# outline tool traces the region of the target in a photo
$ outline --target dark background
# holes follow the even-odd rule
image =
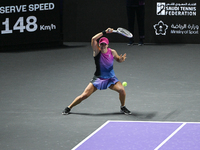
[[[51,43],[60,44],[64,42],[90,42],[90,40],[93,35],[106,29],[109,27],[116,29],[118,27],[128,28],[127,22],[126,7],[126,0],[103,0],[99,1],[87,0],[62,0],[58,1],[54,0],[52,1],[46,0],[42,1],[40,0],[36,0],[33,2],[23,0],[19,2],[14,2],[2,1],[1,6],[21,5],[25,5],[41,3],[54,3],[55,5],[54,10],[48,11],[25,12],[17,13],[0,14],[0,29],[1,31],[5,29],[5,25],[1,24],[5,21],[5,18],[9,18],[10,24],[9,22],[10,27],[8,28],[12,29],[19,17],[24,17],[24,25],[26,25],[25,19],[29,16],[36,16],[37,18],[38,30],[35,32],[27,32],[26,30],[22,33],[16,30],[11,34],[0,34],[0,46],[24,45],[27,44],[39,45],[42,43],[53,44]],[[200,37],[199,33],[195,35],[184,35],[180,34],[178,35],[170,34],[172,24],[182,24],[180,25],[188,24],[186,25],[193,24],[199,27],[200,23],[200,11],[199,2],[196,0],[189,1],[185,0],[177,1],[179,0],[173,0],[161,1],[167,4],[174,3],[196,3],[196,16],[162,16],[156,15],[156,6],[158,1],[155,0],[151,1],[146,1],[145,10],[145,43],[189,43],[195,44],[200,43]],[[165,35],[155,35],[155,29],[152,27],[160,21],[161,20],[168,25],[167,34]],[[128,39],[120,35],[116,34],[107,35],[111,42],[128,42]],[[56,26],[56,30],[48,31],[39,31],[40,25],[49,25],[54,23]],[[135,42],[139,42],[138,41],[137,23],[135,26]]]
[[[99,1],[85,0],[84,1],[80,0],[68,0],[64,2],[64,21],[63,19],[64,25],[64,41],[69,42],[88,42],[93,35],[107,28],[107,27],[111,27],[115,28],[120,27],[128,28],[126,12],[126,0],[103,0]],[[200,35],[170,35],[170,28],[171,24],[193,24],[200,25],[200,12],[199,1],[195,0],[190,1],[186,0],[171,0],[161,1],[154,0],[150,1],[146,1],[145,10],[145,42],[148,43],[199,43],[200,39]],[[160,16],[156,15],[156,6],[157,2],[176,3],[197,3],[197,7],[196,16]],[[166,36],[156,36],[154,31],[153,25],[158,23],[161,20],[169,26]],[[113,34],[107,37],[113,37],[109,40],[116,42],[127,42],[127,39],[121,36]],[[135,41],[138,42],[137,24],[135,30]]]

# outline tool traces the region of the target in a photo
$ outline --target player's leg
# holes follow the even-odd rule
[[[120,83],[122,82],[118,82],[115,84],[110,86],[109,88],[119,93],[119,98],[121,105],[121,112],[125,114],[131,114],[131,113],[125,106],[126,93],[124,88],[122,84]]]
[[[121,103],[121,106],[125,106],[125,102],[126,94],[125,90],[121,83],[122,82],[117,82],[117,83],[113,85],[113,83],[109,88],[119,93],[119,99]]]
[[[133,38],[129,38],[129,41],[128,46],[129,46],[133,45],[134,41],[134,33],[135,19],[135,8],[130,6],[127,6],[127,11],[128,25],[128,30],[133,34]]]
[[[143,4],[141,7],[140,5],[137,9],[137,20],[139,33],[140,41],[139,39],[139,44],[140,46],[143,45],[143,41],[145,37],[145,28],[144,23],[145,17],[144,19],[145,15],[145,8]]]
[[[73,102],[68,106],[70,109],[77,105],[87,98],[94,92],[98,89],[92,85],[94,84],[90,83],[89,83],[87,87],[85,89],[83,93],[75,98]]]
[[[95,87],[94,86],[92,83],[89,83],[87,87],[85,89],[83,93],[75,98],[73,102],[67,107],[65,109],[62,113],[64,115],[69,113],[72,108],[80,103],[87,98],[94,92],[98,89]]]

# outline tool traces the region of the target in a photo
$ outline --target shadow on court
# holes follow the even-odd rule
[[[173,116],[178,116],[179,113],[180,115],[180,111],[176,110],[172,111],[163,117],[163,120],[167,120],[169,118]]]
[[[124,116],[130,117],[134,117],[142,119],[150,119],[156,116],[157,112],[146,113],[138,112],[132,112],[132,114],[128,115],[126,115]],[[80,113],[72,112],[69,114],[73,115],[77,115],[90,116],[96,116],[94,117],[99,116],[112,116],[121,115],[125,115],[121,113],[120,112],[106,113],[101,113],[97,114],[91,113]]]

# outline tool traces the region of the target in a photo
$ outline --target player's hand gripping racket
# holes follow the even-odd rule
[[[116,29],[118,30],[114,30],[111,32],[116,33],[117,33],[129,38],[132,38],[133,37],[132,33],[127,30],[123,28],[119,27],[119,28]]]

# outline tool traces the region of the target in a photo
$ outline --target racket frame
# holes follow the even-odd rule
[[[132,33],[127,30],[123,28],[119,27],[120,28],[116,28],[118,29],[116,30],[111,31],[114,33],[118,33],[126,37],[131,38],[133,37]],[[122,33],[120,30],[123,30],[129,33],[129,35],[127,34]]]

